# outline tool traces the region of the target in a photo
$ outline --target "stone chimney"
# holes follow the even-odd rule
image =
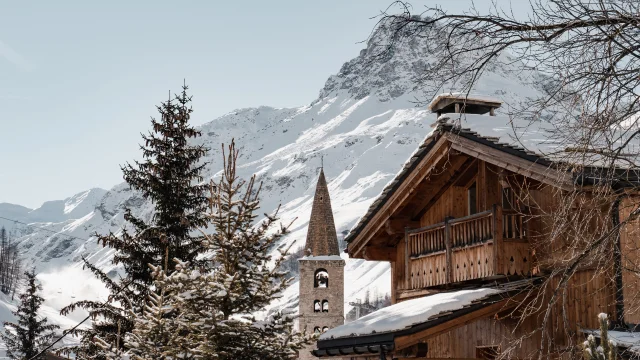
[[[502,102],[498,99],[480,95],[468,95],[465,93],[447,93],[436,96],[428,106],[430,111],[437,114],[438,118],[443,114],[449,113],[484,114],[488,113],[493,117],[495,114],[495,110],[501,106]]]

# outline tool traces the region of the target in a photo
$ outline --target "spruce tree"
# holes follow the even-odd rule
[[[261,320],[252,316],[280,297],[292,279],[280,270],[287,250],[275,250],[278,240],[289,230],[287,225],[276,228],[278,211],[256,224],[260,187],[255,187],[255,176],[245,183],[236,176],[236,162],[238,153],[233,142],[225,159],[222,179],[210,185],[209,209],[207,215],[211,232],[205,235],[204,245],[210,254],[206,262],[195,263],[174,259],[175,266],[167,272],[157,266],[151,266],[159,293],[150,295],[144,313],[136,313],[133,331],[125,336],[128,350],[125,354],[113,350],[112,343],[99,338],[98,343],[108,351],[112,360],[131,358],[140,360],[197,359],[211,360],[254,359],[280,360],[293,358],[311,338],[294,330],[294,317],[291,312],[273,312]]]
[[[207,185],[198,184],[203,180],[201,173],[206,164],[201,161],[207,150],[202,146],[190,145],[189,140],[199,137],[201,133],[189,124],[192,111],[191,96],[187,95],[188,86],[184,85],[181,93],[173,98],[161,103],[157,108],[161,116],[159,120],[151,118],[152,130],[146,135],[142,135],[143,143],[140,147],[144,160],[122,166],[124,178],[131,188],[140,192],[144,198],[150,200],[154,207],[153,217],[149,221],[135,216],[130,209],[126,209],[124,217],[129,225],[120,236],[110,233],[106,235],[96,235],[101,245],[115,250],[113,263],[122,266],[125,272],[125,278],[114,280],[84,258],[85,266],[102,280],[111,293],[109,304],[92,301],[74,302],[60,311],[63,316],[79,308],[89,311],[94,320],[89,330],[75,330],[74,334],[82,337],[80,346],[64,349],[68,353],[73,352],[78,358],[105,359],[104,351],[92,340],[97,336],[110,343],[116,343],[119,335],[133,330],[132,314],[141,311],[141,306],[152,290],[153,277],[148,265],[161,265],[167,251],[169,256],[195,262],[198,255],[205,250],[200,244],[201,237],[192,235],[194,230],[206,224],[205,214],[207,205],[206,193]],[[124,342],[119,342],[120,349],[124,349]],[[173,267],[173,261],[168,266]]]
[[[9,322],[4,322],[5,331],[0,336],[7,348],[7,356],[12,359],[30,359],[39,354],[52,340],[55,335],[55,331],[59,328],[57,325],[49,324],[47,318],[38,318],[38,311],[44,300],[38,293],[41,289],[41,285],[36,283],[36,275],[32,270],[31,272],[24,272],[27,280],[27,287],[24,293],[20,295],[20,304],[13,313],[17,320],[17,323]],[[44,353],[36,359],[44,359]]]

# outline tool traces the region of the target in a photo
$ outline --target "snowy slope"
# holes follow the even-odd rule
[[[255,172],[263,183],[262,210],[269,211],[282,202],[281,218],[288,221],[297,217],[290,235],[283,240],[283,245],[291,243],[301,246],[304,242],[321,156],[324,156],[324,170],[328,180],[337,231],[341,237],[348,231],[430,131],[436,119],[425,107],[416,107],[415,100],[422,95],[413,91],[413,80],[428,63],[439,56],[416,39],[386,58],[373,57],[374,44],[370,42],[360,55],[346,63],[336,75],[330,76],[318,97],[308,105],[297,108],[279,108],[265,107],[238,109],[201,126],[203,137],[197,140],[213,149],[207,156],[207,176],[215,176],[221,168],[220,145],[234,138],[241,150],[240,175],[247,177]],[[108,271],[114,271],[109,262],[111,254],[96,244],[93,233],[118,232],[122,226],[124,208],[129,207],[143,217],[151,216],[152,206],[123,183],[106,192],[94,189],[61,202],[48,203],[28,213],[50,214],[51,219],[37,218],[38,223],[56,233],[32,229],[22,231],[21,246],[28,263],[36,265],[47,292],[58,295],[50,305],[52,309],[57,309],[69,301],[81,298],[104,298],[104,292],[80,266],[80,256],[84,255]],[[537,75],[513,69],[493,66],[473,91],[504,100],[502,112],[525,99],[538,96],[538,90],[529,85]],[[367,289],[382,294],[390,291],[390,277],[388,264],[353,259],[347,261],[345,302],[363,297]],[[505,123],[487,127],[480,123],[464,123],[468,127],[478,127],[502,136],[502,141],[510,143],[508,117],[503,117]],[[297,281],[277,305],[295,306],[297,302]],[[383,30],[372,37],[373,41],[383,39],[387,34]],[[483,117],[474,117],[472,121],[483,122]],[[64,291],[56,292],[64,284]],[[197,101],[194,105],[197,115]]]

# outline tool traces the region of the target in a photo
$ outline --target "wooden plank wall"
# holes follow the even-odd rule
[[[603,273],[592,270],[583,270],[575,273],[566,285],[566,291],[559,293],[559,299],[554,305],[550,321],[550,331],[554,331],[554,338],[557,345],[565,345],[568,340],[564,325],[566,321],[569,325],[569,330],[577,334],[582,329],[597,329],[599,325],[597,315],[601,313],[606,313],[615,320],[615,288],[611,274]],[[549,299],[552,290],[556,288],[560,280],[560,275],[553,278],[550,286],[546,288]],[[564,303],[566,311],[561,311]]]
[[[518,325],[516,321],[503,314],[503,318],[490,317],[482,319],[427,340],[429,350],[426,358],[475,358],[476,346],[487,346],[498,345],[503,352],[509,350],[510,358],[536,358],[541,341],[541,333],[537,328],[541,322],[541,312],[527,318]],[[554,342],[554,351],[564,350],[569,343],[564,325],[564,317],[561,311],[561,304],[565,303],[568,309],[566,316],[573,338],[572,344],[580,343],[583,339],[579,332],[580,328],[595,329],[598,325],[597,315],[602,312],[612,314],[614,310],[613,305],[614,296],[608,275],[595,275],[593,271],[582,271],[575,274],[568,284],[566,293],[562,295],[552,310],[547,333],[553,334]],[[559,279],[559,278],[547,288],[546,300]]]
[[[522,327],[518,327],[515,333],[513,331],[516,326],[516,320],[508,319],[497,320],[492,317],[487,317],[437,336],[426,341],[428,345],[428,352],[426,358],[476,358],[476,347],[496,345],[503,351],[509,348],[512,342],[535,329],[535,323],[531,321],[525,322]],[[539,343],[539,336],[534,334],[534,337],[526,340],[510,352],[510,356],[523,358],[534,357],[537,353],[536,343]]]
[[[438,223],[444,221],[445,217],[463,217],[468,215],[468,201],[465,187],[452,185],[443,193],[425,213],[420,220],[420,226],[426,226]],[[477,200],[478,212],[490,210],[494,204],[501,204],[501,189],[498,176],[499,168],[489,164],[479,161],[478,173],[470,175],[476,176],[476,183],[478,195]],[[461,174],[466,178],[471,174]],[[453,179],[454,184],[459,179]]]
[[[635,325],[640,324],[640,220],[637,219],[622,227],[620,234],[621,259],[623,266],[622,278],[623,284],[624,313],[623,316],[626,323]],[[631,212],[638,208],[640,201],[640,196],[630,196],[623,199],[620,204],[619,212],[620,222],[628,218]]]
[[[447,216],[456,217],[462,217],[467,215],[467,206],[466,191],[463,187],[455,186],[450,186],[420,219],[420,226],[422,227],[443,222]]]

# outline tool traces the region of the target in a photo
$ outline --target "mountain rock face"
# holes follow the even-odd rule
[[[346,234],[431,130],[436,117],[424,107],[416,107],[416,99],[423,95],[414,91],[415,79],[439,54],[418,39],[407,41],[392,53],[379,57],[375,49],[389,34],[383,29],[373,35],[367,47],[355,58],[344,64],[338,74],[330,76],[318,97],[308,105],[295,108],[256,107],[236,110],[200,126],[203,136],[197,140],[211,149],[206,158],[208,165],[205,177],[216,177],[222,168],[221,143],[228,143],[234,138],[241,152],[239,174],[246,178],[255,173],[262,183],[262,210],[268,213],[282,204],[280,216],[287,223],[296,217],[291,234],[282,240],[282,246],[295,243],[294,248],[304,245],[314,192],[322,156],[339,240]],[[46,292],[56,293],[57,288],[62,288],[55,301],[46,303],[55,310],[69,301],[71,292],[75,299],[102,296],[105,290],[91,287],[95,283],[88,272],[81,269],[81,255],[115,276],[119,271],[110,264],[111,252],[97,245],[92,234],[113,232],[117,234],[124,224],[123,215],[126,206],[142,217],[152,216],[152,205],[124,183],[109,190],[92,189],[62,201],[47,202],[39,209],[31,210],[14,205],[0,204],[0,216],[23,219],[49,231],[26,227],[18,227],[20,245],[28,264],[33,264],[40,273]],[[480,80],[473,92],[500,98],[505,102],[501,111],[528,98],[538,96],[540,91],[530,85],[537,74],[524,72],[514,63],[513,68],[493,66]],[[381,295],[390,292],[390,273],[388,264],[349,258],[345,271],[345,312],[351,309],[348,303],[364,296],[367,291]],[[481,124],[461,124],[472,129],[477,126],[506,142],[512,142],[509,133],[512,129],[506,118],[500,127],[483,128]],[[298,284],[294,282],[277,306],[296,306]],[[52,274],[75,277],[63,285]],[[195,93],[195,111],[196,117],[198,99]]]

